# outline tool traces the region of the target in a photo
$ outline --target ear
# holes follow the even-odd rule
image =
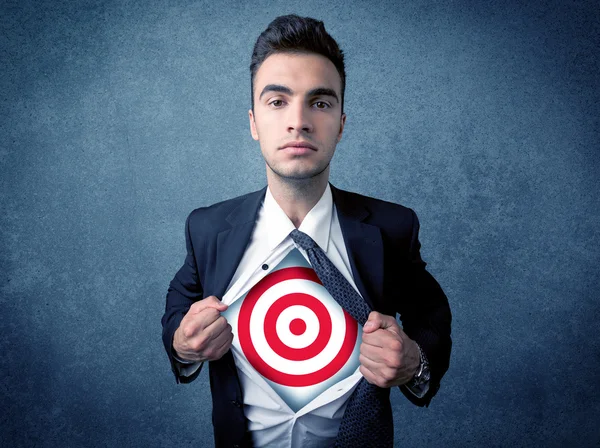
[[[256,127],[254,116],[252,109],[248,110],[249,117],[251,134],[254,140],[258,141],[259,139],[258,133]]]
[[[339,133],[337,138],[337,142],[339,143],[342,137],[343,132],[345,124],[346,119],[346,115],[344,112],[341,116]]]

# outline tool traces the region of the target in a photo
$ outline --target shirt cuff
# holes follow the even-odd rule
[[[202,362],[196,362],[192,361],[184,360],[180,358],[174,353],[172,355],[175,361],[176,361],[175,365],[178,371],[180,376],[188,377],[195,373],[198,369],[201,366]]]

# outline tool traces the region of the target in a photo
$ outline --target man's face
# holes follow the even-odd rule
[[[261,151],[266,162],[268,175],[274,174],[286,179],[306,179],[321,175],[328,176],[329,172],[328,168],[337,144],[341,139],[346,117],[341,111],[341,78],[332,62],[323,56],[315,54],[294,54],[276,53],[265,59],[255,75],[254,86],[254,111],[249,111],[250,124],[252,137],[260,142]],[[301,147],[302,143],[313,147]],[[298,145],[298,147],[285,146],[290,144]]]

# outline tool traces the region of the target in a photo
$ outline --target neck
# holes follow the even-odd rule
[[[307,179],[293,179],[280,177],[267,167],[267,179],[269,188],[275,200],[291,221],[298,228],[308,213],[316,204],[322,196],[327,186],[329,174],[329,167],[317,176]]]

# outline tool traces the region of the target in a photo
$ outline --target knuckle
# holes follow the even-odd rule
[[[382,373],[382,378],[387,382],[391,381],[395,379],[395,371],[392,369],[385,369]]]
[[[190,311],[195,311],[202,306],[202,300],[201,300],[194,302],[190,307]]]
[[[205,349],[206,339],[202,337],[198,337],[191,345],[191,347],[194,351],[199,352],[204,350]]]
[[[204,299],[206,300],[212,305],[220,304],[221,303],[216,296],[212,295]]]
[[[396,352],[398,352],[402,350],[403,346],[402,342],[398,340],[392,340],[389,345],[390,349]]]
[[[203,316],[209,317],[213,317],[217,315],[218,313],[218,312],[215,308],[209,307],[205,308],[200,312]]]
[[[393,356],[395,357],[392,357],[387,360],[387,364],[390,368],[394,369],[398,369],[401,367],[402,363],[402,361],[400,357],[399,357]]]
[[[207,309],[202,310],[198,315],[202,322],[202,326],[205,328],[212,324],[218,317],[218,313],[215,309],[211,308],[205,308]]]
[[[182,326],[181,332],[184,337],[184,338],[188,339],[192,337],[193,335],[193,329],[189,326],[185,325],[187,326]]]

